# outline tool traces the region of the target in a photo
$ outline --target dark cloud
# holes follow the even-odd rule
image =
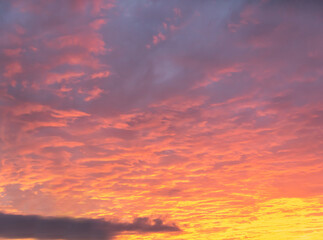
[[[85,239],[97,239],[95,240],[111,239],[120,232],[126,231],[143,232],[141,233],[154,232],[166,232],[181,231],[175,224],[168,225],[163,223],[162,219],[155,219],[152,221],[148,218],[137,218],[131,223],[117,223],[101,220],[103,219],[78,219],[54,217],[44,217],[33,215],[16,215],[0,213],[0,237],[12,239],[21,238],[52,239],[64,239],[68,240]]]

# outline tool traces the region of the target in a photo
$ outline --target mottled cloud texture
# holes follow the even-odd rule
[[[154,232],[175,231],[179,231],[178,227],[174,225],[166,225],[159,219],[155,219],[153,224],[150,223],[148,218],[136,218],[133,223],[118,223],[108,222],[103,220],[85,219],[59,218],[48,218],[32,215],[13,215],[0,213],[0,237],[12,239],[32,238],[37,239],[62,239],[71,240],[82,239],[86,240],[90,239],[97,240],[102,240],[111,239],[116,233],[125,231]]]
[[[145,239],[220,239],[302,239],[321,240],[322,233],[323,169],[322,155],[323,92],[323,6],[322,1],[308,0],[283,1],[275,0],[90,0],[7,0],[0,3],[0,211],[13,214],[95,219],[100,218],[130,222],[139,215],[176,222],[183,231],[145,234]],[[143,239],[139,233],[119,233],[116,240]]]

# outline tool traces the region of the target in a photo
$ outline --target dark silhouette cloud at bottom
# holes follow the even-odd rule
[[[148,218],[137,218],[131,223],[121,223],[106,221],[102,219],[69,218],[55,217],[44,217],[33,215],[16,215],[0,213],[0,237],[12,239],[21,238],[50,239],[55,239],[78,240],[76,239],[86,240],[90,239],[97,240],[108,240],[125,231],[131,231],[144,233],[151,232],[166,232],[181,231],[175,224],[164,224],[162,220],[156,218],[152,221]]]

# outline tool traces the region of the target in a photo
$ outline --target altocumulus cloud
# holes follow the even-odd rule
[[[156,218],[152,221],[148,218],[137,218],[131,223],[116,223],[99,219],[72,218],[52,217],[44,217],[33,215],[16,215],[0,213],[0,237],[12,239],[21,238],[52,239],[58,239],[75,240],[80,239],[85,240],[89,239],[98,240],[108,240],[113,238],[113,236],[125,231],[131,231],[144,233],[153,232],[166,232],[181,231],[175,224],[164,224],[162,220]]]

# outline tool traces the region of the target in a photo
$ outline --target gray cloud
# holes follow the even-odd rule
[[[87,219],[83,218],[78,219],[57,217],[43,217],[35,215],[16,215],[0,213],[0,237],[12,239],[19,238],[53,239],[63,239],[70,240],[83,239],[85,240],[90,239],[101,240],[106,239],[111,239],[120,232],[129,231],[140,232],[144,233],[151,232],[166,232],[181,231],[175,224],[168,225],[163,223],[162,219],[155,219],[152,221],[148,218],[137,218],[131,223],[116,223],[108,221],[104,221],[103,219]]]

